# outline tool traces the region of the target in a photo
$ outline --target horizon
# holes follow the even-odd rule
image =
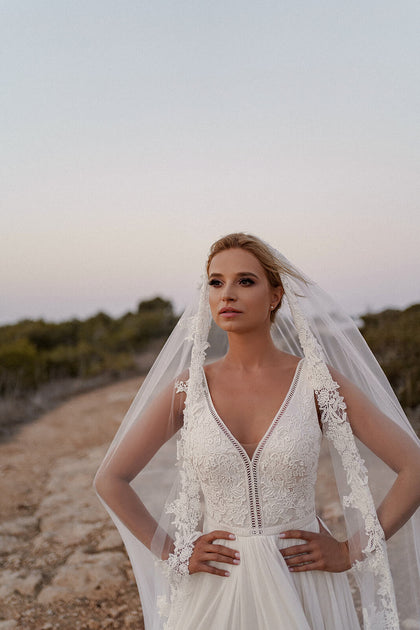
[[[84,321],[94,317],[101,313],[105,314],[113,319],[119,319],[128,313],[135,313],[140,302],[147,301],[158,297],[169,301],[172,306],[174,315],[179,318],[182,314],[184,309],[179,310],[170,297],[159,294],[155,294],[144,298],[140,298],[136,303],[136,308],[128,308],[118,313],[113,314],[105,309],[99,308],[93,312],[82,315],[72,315],[62,318],[51,318],[47,316],[23,317],[14,321],[0,321],[0,327],[13,326],[26,321],[43,321],[48,324],[58,324],[67,322],[75,319],[80,321]],[[403,306],[385,306],[377,310],[369,310],[358,313],[346,313],[355,321],[359,320],[366,315],[377,315],[390,310],[403,312],[412,307],[420,304],[420,301],[416,301]]]

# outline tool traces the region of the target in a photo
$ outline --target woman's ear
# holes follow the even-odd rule
[[[281,303],[285,292],[283,287],[281,286],[277,286],[279,287],[273,288],[272,295],[272,305],[273,303],[275,307],[276,306]]]

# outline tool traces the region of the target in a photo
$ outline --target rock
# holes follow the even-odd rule
[[[17,553],[11,553],[4,558],[3,566],[2,570],[7,568],[8,569],[15,571],[21,570],[22,566],[23,558],[24,555],[19,549]]]
[[[57,519],[48,521],[48,529],[35,539],[34,544],[37,551],[48,549],[52,542],[64,547],[78,546],[86,542],[90,536],[101,529],[102,523],[95,524],[79,523],[75,521],[66,522],[62,515],[57,515]]]
[[[25,541],[15,536],[0,535],[0,554],[2,555],[11,553],[21,548],[25,545]]]
[[[34,555],[40,554],[44,555],[50,551],[52,545],[55,541],[55,534],[52,532],[43,532],[34,538],[32,544],[32,551]]]
[[[140,609],[139,612],[133,611],[132,611],[125,615],[124,620],[125,627],[129,627],[132,624],[136,624],[136,627],[138,627],[139,621],[140,623],[143,619],[142,611]]]
[[[97,548],[96,546],[97,551],[102,551],[114,549],[119,549],[123,548],[123,543],[120,535],[117,529],[107,530],[99,541]]]
[[[21,536],[30,536],[37,530],[38,526],[38,520],[36,517],[28,516],[21,516],[11,520],[7,521],[0,524],[0,535]]]
[[[113,618],[117,618],[118,617],[124,612],[127,610],[127,606],[125,605],[124,605],[117,608],[113,608],[108,610],[108,614]]]
[[[30,572],[25,574],[23,571],[12,571],[4,568],[0,575],[0,599],[10,597],[15,591],[23,595],[28,595],[33,596],[37,587],[42,583],[42,573],[39,571]]]
[[[40,503],[36,515],[40,522],[39,527],[42,535],[47,537],[53,542],[64,547],[77,546],[87,542],[110,519],[93,491],[92,484],[93,478],[97,465],[96,459],[87,455],[83,458],[77,457],[63,457],[51,472],[49,481],[46,486],[46,494]],[[43,549],[45,540],[41,538],[36,541],[37,549]]]
[[[59,600],[69,601],[77,597],[84,597],[90,599],[99,599],[103,597],[114,597],[117,589],[126,585],[126,578],[123,569],[127,562],[125,554],[121,552],[104,552],[97,554],[87,554],[77,549],[68,559],[66,564],[59,568],[50,585],[44,588],[38,596],[38,602],[46,604]]]

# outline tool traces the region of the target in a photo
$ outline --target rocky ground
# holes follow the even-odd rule
[[[0,445],[0,630],[100,630],[104,629],[144,630],[138,593],[130,563],[118,533],[92,488],[93,477],[125,413],[141,382],[141,378],[132,378],[72,398],[30,424],[26,424],[6,442]],[[331,487],[333,474],[323,456],[318,477],[318,493],[322,506],[318,512],[337,535],[342,528],[338,500]],[[406,620],[416,625],[403,624],[404,630],[420,628],[415,620]]]
[[[136,378],[75,397],[23,428],[10,442],[0,445],[0,473],[1,477],[0,512],[0,629],[48,630],[105,629],[143,630],[143,625],[138,593],[131,567],[118,533],[92,488],[93,477],[141,380]]]

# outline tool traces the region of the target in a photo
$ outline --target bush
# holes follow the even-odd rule
[[[37,352],[37,347],[26,338],[21,338],[14,341],[3,344],[0,348],[0,390],[1,394],[7,394],[15,392],[28,388],[33,388],[37,383],[39,379],[39,368]]]
[[[362,316],[363,324],[362,333],[381,365],[400,401],[403,406],[413,408],[420,405],[420,304],[415,304],[402,311],[389,309],[377,314],[369,314]]]
[[[60,323],[50,323],[41,319],[35,320],[25,319],[15,324],[0,327],[0,394],[18,393],[38,387],[43,382],[66,378],[88,378],[106,372],[116,374],[136,368],[135,353],[141,351],[154,338],[166,339],[176,322],[171,302],[157,297],[139,303],[136,313],[127,313],[120,318],[115,319],[103,312],[99,312],[95,315],[83,321],[74,318]]]

